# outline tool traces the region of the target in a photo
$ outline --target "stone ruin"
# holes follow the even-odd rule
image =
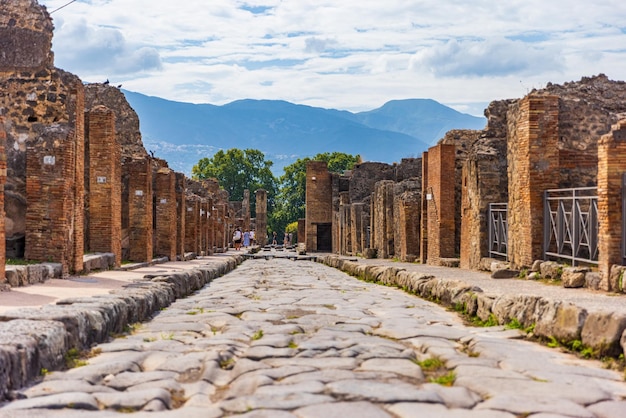
[[[51,50],[53,25],[47,10],[34,0],[0,0],[0,166],[0,201],[4,201],[5,215],[0,217],[1,231],[5,231],[5,239],[0,239],[5,249],[0,248],[0,287],[6,287],[5,257],[60,265],[61,277],[85,271],[84,257],[85,253],[113,253],[112,266],[120,267],[121,261],[148,262],[157,257],[173,259],[225,251],[237,217],[243,222],[250,222],[249,201],[235,214],[227,192],[221,191],[216,180],[194,181],[170,169],[166,161],[150,156],[143,147],[138,118],[120,90],[105,83],[85,84],[76,76],[55,67]],[[25,283],[8,281],[13,286]]]
[[[626,171],[626,99],[626,82],[610,80],[602,74],[561,85],[548,84],[544,89],[534,90],[523,98],[492,102],[485,111],[487,126],[481,131],[451,130],[419,159],[403,160],[401,164],[364,163],[344,175],[328,173],[324,163],[312,162],[307,168],[307,218],[301,223],[308,251],[331,251],[339,254],[373,256],[472,269],[490,269],[495,260],[489,256],[488,217],[490,204],[505,204],[508,221],[505,262],[510,269],[531,269],[537,260],[543,260],[545,235],[544,192],[549,190],[597,187],[598,249],[597,269],[601,280],[587,285],[607,291],[625,291],[618,281],[622,270],[611,271],[624,263],[622,228],[622,176]],[[594,220],[582,219],[585,224]]]

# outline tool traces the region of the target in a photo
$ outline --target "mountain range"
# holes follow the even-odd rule
[[[310,157],[319,153],[336,151],[360,155],[364,161],[397,162],[406,157],[418,157],[450,129],[483,129],[487,119],[461,113],[430,99],[393,100],[374,110],[358,113],[300,105],[278,100],[239,100],[224,105],[198,104],[171,101],[124,90],[126,98],[138,115],[144,146],[156,156],[165,159],[171,168],[190,175],[192,166],[202,158],[211,156],[220,149],[258,149],[265,153],[266,159],[274,162],[273,171],[276,176],[282,174],[282,168],[299,158]]]

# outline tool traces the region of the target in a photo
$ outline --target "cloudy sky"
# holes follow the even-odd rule
[[[562,83],[601,73],[614,80],[626,80],[626,0],[510,0],[505,1],[461,0],[77,0],[52,14],[55,26],[53,45],[56,65],[78,75],[86,82],[100,82],[106,79],[129,90],[174,100],[198,103],[222,104],[243,98],[287,100],[299,104],[356,111],[371,110],[392,99],[431,98],[463,112],[479,115],[491,100],[522,97],[534,88],[543,88],[547,82]],[[71,0],[38,0],[52,12]]]

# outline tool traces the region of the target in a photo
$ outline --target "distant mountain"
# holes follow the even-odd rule
[[[450,129],[482,129],[485,125],[485,119],[463,114],[429,99],[416,99],[392,101],[375,110],[357,113],[299,105],[284,101],[266,100],[240,100],[221,106],[175,102],[124,90],[127,100],[139,116],[144,146],[157,156],[166,160],[173,169],[190,174],[191,168],[201,158],[211,156],[220,149],[241,148],[259,149],[266,154],[266,159],[274,162],[274,174],[281,175],[283,167],[292,163],[297,159],[325,152],[337,151],[361,155],[365,161],[398,162],[403,158],[419,156],[446,133]]]

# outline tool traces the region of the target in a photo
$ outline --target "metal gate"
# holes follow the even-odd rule
[[[493,258],[502,257],[508,260],[508,222],[507,218],[508,208],[508,203],[491,203],[489,206],[488,218],[489,224],[488,228],[489,256]]]
[[[589,187],[585,188],[555,189],[544,191],[544,260],[550,256],[565,260],[570,260],[572,267],[581,262],[593,264],[598,264],[598,206],[597,187]]]

